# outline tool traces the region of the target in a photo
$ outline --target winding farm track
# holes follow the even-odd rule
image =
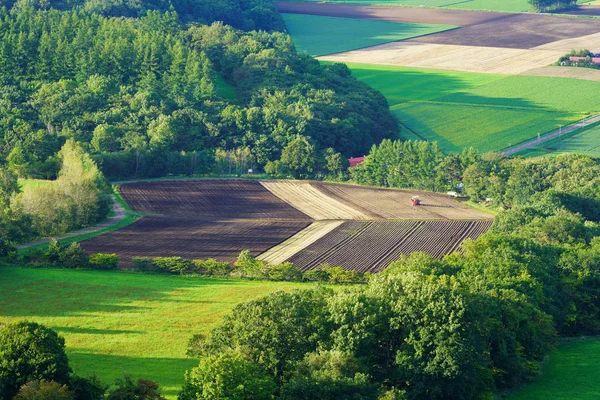
[[[114,225],[123,220],[126,216],[126,212],[118,202],[113,197],[112,208],[113,212],[113,216],[108,218],[107,220],[99,224],[86,228],[67,233],[65,234],[42,239],[35,241],[18,245],[17,248],[21,249],[49,242],[54,239],[59,240],[96,232]]]

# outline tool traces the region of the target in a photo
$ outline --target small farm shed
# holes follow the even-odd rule
[[[350,165],[350,167],[354,167],[362,163],[365,159],[364,155],[363,157],[357,157],[349,158],[348,161]]]

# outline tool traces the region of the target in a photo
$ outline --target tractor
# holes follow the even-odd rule
[[[419,196],[413,196],[412,195],[411,200],[412,205],[417,206],[419,206],[421,203]]]

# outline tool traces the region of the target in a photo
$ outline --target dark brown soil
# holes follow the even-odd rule
[[[459,26],[466,26],[509,16],[514,14],[455,10],[447,10],[423,8],[393,7],[359,6],[350,5],[328,4],[300,3],[292,2],[279,2],[275,4],[278,10],[283,13],[291,13],[362,19],[381,20],[396,22],[433,24],[443,24]]]
[[[119,191],[130,206],[135,211],[171,216],[200,217],[210,219],[236,219],[240,218],[249,219],[297,219],[310,220],[307,216],[283,201],[264,188],[258,181],[248,180],[222,179],[207,179],[203,180],[181,180],[146,182],[142,182],[120,185]]]
[[[588,35],[600,32],[600,21],[588,19],[562,18],[550,16],[519,14],[514,14],[508,17],[462,28],[421,37],[409,41],[413,42],[458,45],[527,49],[560,40]]]
[[[401,255],[419,251],[425,252],[436,258],[440,258],[455,251],[466,238],[475,239],[488,230],[493,221],[375,221],[373,222],[346,222],[330,233],[296,254],[288,260],[304,270],[314,269],[324,264],[335,266],[340,266],[348,270],[356,270],[362,272],[378,272],[384,269],[392,262],[399,259]]]
[[[178,256],[190,259],[203,259],[213,258],[219,261],[234,262],[242,250],[249,250],[256,256],[285,240],[309,225],[311,221],[291,220],[287,221],[267,220],[213,220],[173,217],[159,217],[147,216],[137,222],[122,229],[98,236],[81,243],[87,253],[114,253],[120,255],[122,265],[130,266],[132,257],[157,257]]]

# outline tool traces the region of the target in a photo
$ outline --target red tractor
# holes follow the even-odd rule
[[[413,196],[412,195],[411,200],[412,205],[417,206],[419,206],[421,203],[419,196]]]

